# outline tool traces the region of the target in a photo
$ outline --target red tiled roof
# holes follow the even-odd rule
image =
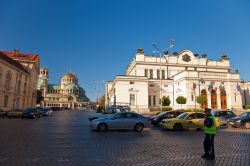
[[[0,52],[8,56],[9,57],[13,58],[11,59],[27,60],[35,60],[38,56],[38,54],[27,54],[21,53],[17,50],[10,51],[6,51],[0,50]]]
[[[29,74],[29,72],[17,61],[7,56],[0,51],[0,59],[1,59],[6,62],[9,63],[9,64],[14,66],[26,73]]]

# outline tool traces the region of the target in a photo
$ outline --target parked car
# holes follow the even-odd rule
[[[15,117],[16,118],[20,118],[23,111],[24,110],[18,109],[14,109],[11,111],[7,112],[7,117],[10,118]]]
[[[236,114],[230,110],[216,110],[212,112],[212,115],[220,120],[220,125],[227,125],[228,119],[235,117],[236,117]]]
[[[102,118],[95,119],[91,121],[90,125],[93,130],[104,131],[112,129],[132,129],[138,132],[144,131],[142,130],[145,128],[151,127],[150,126],[150,118],[148,117],[143,116],[136,113],[130,112],[119,112],[106,117]]]
[[[248,128],[249,130],[250,126],[250,112],[244,112],[246,113],[242,113],[240,116],[231,118],[228,120],[228,124],[229,126],[238,127]]]
[[[53,111],[60,111],[64,109],[65,108],[59,107],[51,107],[50,109]]]
[[[29,108],[25,110],[21,115],[21,117],[22,119],[27,118],[33,119],[40,118],[42,115],[38,109],[34,108]]]
[[[51,110],[53,109],[48,108],[44,108],[39,110],[41,114],[41,115],[46,116],[52,116],[53,111]]]
[[[162,121],[162,124],[164,129],[168,129],[177,131],[186,130],[194,130],[201,129],[203,128],[204,120],[206,116],[204,113],[188,112],[180,114],[177,118],[171,119],[166,119]],[[217,127],[220,126],[220,123],[218,118],[215,118],[215,122]]]
[[[4,117],[7,116],[7,112],[1,109],[0,110],[0,117]]]
[[[120,112],[131,112],[131,111],[130,107],[126,106],[111,106],[107,108],[100,113],[95,113],[89,116],[89,121],[91,122],[92,120],[104,117],[108,115],[114,114]]]
[[[163,112],[158,115],[151,118],[151,122],[152,126],[159,126],[161,125],[161,121],[165,119],[170,119],[175,118],[181,114],[183,113],[183,111],[175,110],[176,111],[171,111]]]

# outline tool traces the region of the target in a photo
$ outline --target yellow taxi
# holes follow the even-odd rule
[[[7,112],[7,117],[10,118],[15,117],[16,118],[20,118],[23,111],[20,109],[14,109],[11,111]]]
[[[166,119],[162,121],[162,125],[164,129],[168,129],[177,131],[186,130],[192,130],[203,129],[204,125],[204,120],[206,116],[204,113],[196,112],[187,112],[180,114],[177,118],[171,119]],[[218,118],[215,118],[215,122],[217,127],[220,126],[220,122],[219,122]]]

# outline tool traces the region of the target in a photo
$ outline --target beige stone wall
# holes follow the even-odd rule
[[[0,76],[1,74],[0,81],[0,108],[6,110],[10,110],[14,108],[23,109],[32,106],[27,103],[29,82],[30,75],[26,73],[12,65],[0,59]],[[6,77],[7,73],[10,73],[11,77],[10,81],[9,88],[6,87]],[[7,105],[5,105],[5,101],[6,95],[8,98]]]
[[[40,71],[39,57],[34,61],[22,61],[18,60],[22,65],[26,67],[26,68],[30,74],[30,77],[28,79],[29,83],[28,90],[28,95],[26,103],[27,101],[28,106],[33,107],[37,106],[36,105],[36,98],[37,82]]]

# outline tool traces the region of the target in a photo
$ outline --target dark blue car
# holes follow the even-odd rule
[[[232,118],[228,120],[228,125],[230,126],[237,127],[250,128],[250,112],[244,112],[246,113],[242,113],[240,116]]]
[[[158,115],[151,118],[151,122],[152,126],[157,127],[155,126],[159,126],[161,125],[161,121],[165,119],[170,119],[175,118],[181,114],[183,113],[183,111],[177,110],[173,111],[171,111],[163,112]]]
[[[52,116],[53,111],[51,110],[53,109],[47,108],[43,108],[45,109],[40,109],[40,111],[41,115],[46,116]]]
[[[34,108],[29,108],[25,110],[21,115],[21,117],[22,119],[27,118],[33,119],[40,118],[42,116],[39,110]]]

